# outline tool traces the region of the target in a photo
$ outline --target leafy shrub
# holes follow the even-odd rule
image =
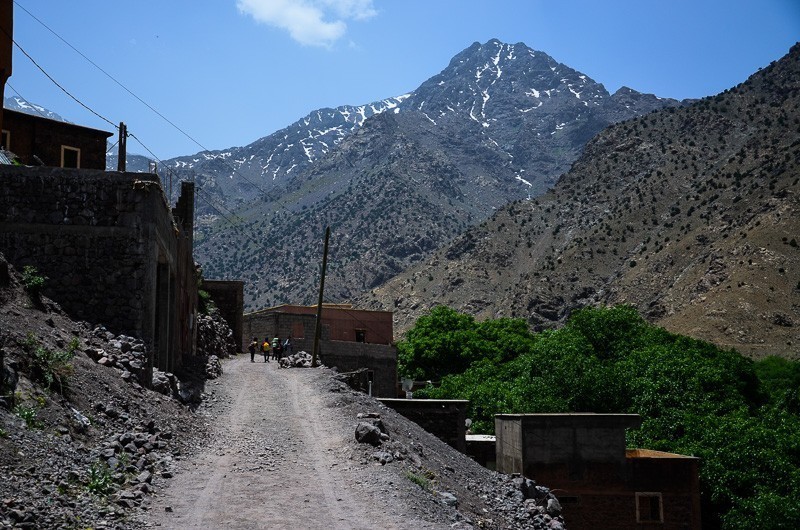
[[[89,474],[88,481],[85,488],[90,492],[99,495],[106,495],[114,491],[114,485],[112,473],[109,467],[104,463],[93,463],[89,470]]]
[[[66,350],[69,355],[74,357],[75,354],[80,347],[80,342],[78,338],[77,337],[73,337],[69,343]]]
[[[207,291],[200,289],[202,290],[198,290],[198,310],[200,314],[204,315],[208,315],[213,308],[215,307],[210,295]]]
[[[41,383],[50,390],[55,390],[57,384],[59,393],[63,395],[67,385],[68,378],[72,375],[74,370],[71,362],[77,349],[75,345],[76,338],[70,343],[70,347],[65,351],[53,351],[39,345],[35,337],[29,334],[23,346],[32,356],[32,362],[31,371],[33,379]]]
[[[36,267],[29,265],[23,266],[22,279],[23,285],[28,292],[33,295],[38,295],[46,282],[47,278],[38,274],[38,271]]]
[[[407,470],[405,473],[406,478],[424,490],[427,491],[431,490],[432,473],[428,472],[422,474]]]
[[[22,404],[18,404],[13,408],[13,413],[23,420],[24,420],[26,425],[29,429],[40,428],[42,423],[37,420],[38,408],[31,406],[27,406]]]

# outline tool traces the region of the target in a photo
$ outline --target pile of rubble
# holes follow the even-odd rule
[[[476,489],[485,488],[485,498],[494,498],[497,503],[494,508],[519,524],[518,528],[531,528],[537,530],[562,530],[566,528],[560,503],[554,494],[547,488],[539,485],[533,480],[515,474],[510,477],[498,474],[499,483],[491,484],[475,484],[470,487]],[[456,493],[440,485],[426,477],[426,469],[421,460],[428,459],[423,450],[415,445],[407,445],[401,441],[392,440],[379,412],[357,413],[358,424],[355,429],[355,438],[358,443],[371,445],[376,448],[371,454],[371,458],[382,466],[386,466],[394,462],[401,463],[409,462],[412,468],[420,470],[418,474],[412,473],[413,478],[424,488],[431,488],[442,504],[458,508],[459,499]],[[472,527],[472,522],[465,521],[467,529]]]
[[[105,348],[94,345],[88,346],[84,351],[89,357],[102,366],[119,369],[120,376],[123,380],[145,385],[148,361],[144,343],[139,339],[124,335],[116,335],[107,330],[104,326],[100,325],[93,328],[92,335],[105,343]]]
[[[92,331],[93,337],[97,338],[103,346],[92,344],[84,349],[85,354],[99,365],[116,369],[122,379],[139,387],[147,386],[148,357],[144,343],[140,339],[122,334],[117,336],[101,325],[97,325]],[[198,358],[204,361],[204,379],[216,379],[223,373],[220,358],[235,354],[235,343],[231,329],[217,311],[198,318]],[[173,373],[161,371],[154,367],[149,383],[151,389],[164,395],[176,397],[185,403],[197,402],[196,389],[184,388],[179,378]]]
[[[304,351],[302,351],[283,357],[279,361],[279,366],[282,368],[289,368],[298,367],[307,368],[312,367],[312,355]]]
[[[187,407],[174,397],[181,384],[172,374],[154,371],[163,395],[145,388],[148,352],[140,340],[69,319],[54,302],[45,298],[33,305],[17,274],[0,258],[0,272],[7,271],[4,279],[0,273],[0,310],[4,319],[0,331],[0,392],[6,399],[0,400],[0,511],[0,528],[78,528],[133,529],[141,526],[130,520],[133,510],[147,494],[163,486],[176,460],[196,447],[195,435],[202,435],[206,427]],[[63,366],[44,365],[58,371],[59,385],[48,385],[36,358],[59,359]]]
[[[197,340],[197,350],[196,355],[203,357],[209,357],[213,355],[223,358],[237,354],[237,345],[234,337],[233,332],[228,324],[220,314],[218,309],[212,308],[207,315],[202,315],[198,316]]]

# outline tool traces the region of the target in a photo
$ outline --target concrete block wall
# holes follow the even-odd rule
[[[520,473],[558,491],[569,527],[575,530],[611,527],[621,530],[658,527],[666,530],[689,529],[698,530],[700,525],[699,480],[699,460],[692,457],[642,449],[625,449],[625,429],[641,426],[642,417],[630,414],[513,414],[497,415],[495,419],[497,442],[497,470],[504,473]],[[663,521],[642,523],[637,521],[637,495],[657,496],[661,505]]]
[[[397,372],[397,354],[396,347],[389,345],[364,343],[344,341],[332,341],[326,340],[320,342],[320,359],[327,366],[337,368],[339,372],[345,372],[354,371],[360,368],[365,368],[373,372],[373,382],[372,395],[378,397],[392,397],[396,396]]]
[[[417,399],[393,399],[380,399],[381,402],[419,425],[424,429],[461,452],[466,454],[466,411],[469,400],[439,400]]]

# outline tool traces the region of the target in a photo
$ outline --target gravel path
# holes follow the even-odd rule
[[[330,392],[321,391],[319,369],[280,369],[276,362],[250,362],[246,355],[225,361],[223,377],[210,384],[212,435],[200,453],[183,461],[168,487],[152,500],[147,517],[147,525],[178,529],[211,528],[302,528],[306,529],[445,528],[450,526],[416,521],[396,511],[403,507],[391,502],[375,505],[379,498],[392,497],[391,482],[378,493],[385,493],[377,499],[375,483],[359,480],[357,463],[352,462],[353,418],[342,418],[328,398]]]

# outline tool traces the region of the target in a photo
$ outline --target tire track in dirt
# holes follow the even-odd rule
[[[223,377],[211,384],[217,400],[212,409],[213,434],[197,455],[180,462],[179,470],[161,495],[153,499],[146,518],[147,525],[175,529],[224,528],[228,529],[263,528],[277,529],[340,530],[386,528],[404,528],[403,524],[387,514],[372,509],[346,474],[341,472],[337,454],[341,455],[344,442],[326,418],[326,409],[316,390],[308,386],[307,370],[278,368],[277,363],[251,363],[243,356],[225,361]]]

